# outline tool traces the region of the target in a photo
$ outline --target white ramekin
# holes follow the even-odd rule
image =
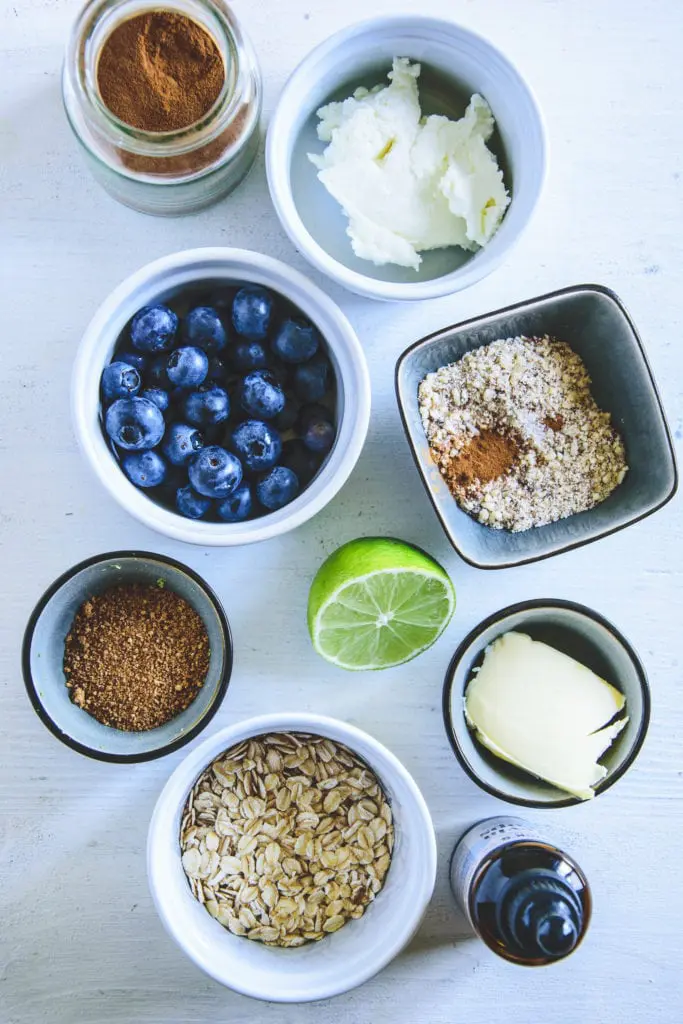
[[[370,411],[370,383],[365,356],[353,329],[337,305],[304,276],[274,259],[251,251],[226,248],[202,248],[176,253],[148,264],[122,282],[103,302],[85,331],[75,362],[72,381],[72,410],[75,433],[86,458],[109,493],[126,510],[145,525],[176,540],[208,546],[231,546],[266,540],[297,527],[319,512],[336,494],[350,474],[359,457],[368,431]],[[126,324],[142,306],[168,299],[189,287],[214,286],[239,282],[258,283],[286,297],[316,325],[325,339],[337,379],[337,439],[330,455],[314,481],[290,504],[258,519],[234,525],[190,520],[158,504],[129,482],[112,455],[100,423],[100,377]]]
[[[277,713],[254,718],[222,730],[193,750],[174,771],[158,799],[149,828],[147,859],[149,883],[156,908],[167,931],[194,963],[217,981],[245,995],[276,1002],[302,1002],[328,998],[358,986],[381,970],[405,947],[418,928],[430,900],[435,883],[437,855],[434,830],[428,808],[414,780],[391,752],[365,732],[332,718],[302,713]],[[220,926],[192,896],[180,861],[179,836],[181,814],[190,789],[205,767],[222,752],[243,739],[272,731],[299,731],[326,736],[349,747],[363,758],[378,775],[391,802],[395,825],[396,842],[386,883],[363,917],[322,940],[296,949],[281,950],[236,937]]]
[[[445,295],[467,288],[494,270],[509,253],[527,227],[540,195],[546,171],[546,141],[541,113],[529,86],[508,58],[484,38],[453,22],[419,15],[393,15],[362,22],[337,33],[313,50],[294,71],[282,92],[267,134],[266,165],[271,198],[282,223],[295,246],[321,271],[358,294],[382,300],[421,300]],[[365,84],[382,69],[382,77],[398,55],[422,62],[454,81],[460,90],[481,93],[491,106],[506,155],[508,169],[506,180],[513,198],[501,226],[490,243],[456,269],[434,278],[410,280],[404,272],[392,280],[391,268],[375,268],[367,262],[368,272],[350,268],[332,255],[328,234],[334,214],[320,212],[314,238],[301,217],[300,204],[323,201],[313,194],[304,150],[314,137],[311,120],[317,108],[334,97],[350,94],[354,85]],[[295,176],[306,175],[306,185],[295,199]]]

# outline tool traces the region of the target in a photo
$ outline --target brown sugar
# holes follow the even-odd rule
[[[518,442],[511,436],[491,430],[484,430],[471,439],[458,456],[450,460],[444,470],[444,476],[451,490],[466,488],[476,483],[483,484],[500,477],[510,471],[519,456],[520,448]]]
[[[97,83],[103,103],[119,119],[134,128],[149,132],[167,132],[186,128],[198,121],[210,110],[220,93],[225,81],[225,66],[216,42],[202,26],[185,15],[173,11],[153,10],[133,17],[119,24],[106,39],[100,51],[97,69]]]
[[[146,731],[162,725],[176,716],[191,704],[204,682],[209,666],[210,651],[207,633],[201,617],[182,597],[164,587],[144,584],[127,584],[114,587],[85,601],[76,614],[65,642],[64,671],[72,701],[104,725],[127,731]]]

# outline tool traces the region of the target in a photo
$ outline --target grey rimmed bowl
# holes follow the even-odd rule
[[[481,664],[487,647],[502,634],[512,631],[524,633],[561,651],[589,668],[624,694],[629,722],[599,761],[607,768],[607,776],[595,789],[596,796],[602,794],[619,780],[634,762],[645,740],[650,718],[650,690],[645,670],[635,650],[617,628],[600,614],[582,605],[563,600],[541,599],[519,603],[505,608],[480,623],[463,641],[455,653],[446,674],[443,695],[443,711],[445,728],[456,757],[469,777],[488,793],[509,803],[534,808],[561,808],[584,802],[495,756],[476,740],[466,721],[464,711],[464,694],[475,667]]]
[[[609,289],[596,285],[577,285],[507,307],[447,328],[412,345],[401,355],[396,367],[396,389],[399,408],[412,453],[427,492],[446,533],[459,555],[472,566],[484,569],[506,568],[546,558],[605,537],[654,513],[670,501],[676,493],[678,478],[673,446],[659,393],[639,333],[620,299]],[[418,385],[426,375],[476,349],[499,339],[548,334],[563,340],[581,357],[592,379],[592,393],[599,406],[610,414],[625,443],[629,471],[623,483],[601,505],[545,526],[517,533],[485,527],[459,508],[432,458],[419,413]]]
[[[103,761],[123,763],[142,762],[158,758],[179,749],[199,734],[215,715],[227,690],[232,668],[232,640],[228,621],[219,600],[208,585],[190,568],[168,557],[145,552],[121,551],[96,556],[80,563],[63,574],[44,593],[30,617],[24,637],[22,657],[24,681],[31,703],[42,722],[63,743],[80,753]],[[202,619],[209,637],[210,663],[206,679],[196,698],[188,708],[163,726],[144,732],[127,732],[103,725],[70,700],[63,669],[64,643],[77,610],[86,599],[111,587],[127,583],[162,584],[186,600]]]

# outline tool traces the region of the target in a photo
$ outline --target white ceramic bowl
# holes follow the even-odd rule
[[[302,1002],[332,997],[363,983],[387,965],[407,944],[417,929],[432,895],[436,872],[436,841],[429,810],[413,779],[394,755],[369,735],[338,720],[311,714],[281,713],[254,718],[222,730],[193,750],[173,773],[159,797],[150,824],[147,853],[148,874],[152,897],[165,928],[187,955],[215,980],[246,995],[275,1002]],[[190,789],[205,767],[226,749],[244,739],[272,731],[296,731],[322,735],[344,744],[363,758],[377,774],[389,798],[394,816],[396,841],[385,885],[361,919],[353,921],[323,940],[294,949],[272,948],[235,936],[218,924],[192,896],[180,861],[179,836],[181,814]]]
[[[527,226],[540,196],[546,168],[546,142],[541,114],[529,86],[508,59],[487,40],[452,22],[418,15],[386,16],[358,24],[331,36],[302,61],[285,86],[267,134],[266,164],[271,197],[282,223],[294,244],[317,268],[358,294],[385,300],[418,300],[432,298],[464,289],[487,275],[506,257]],[[444,85],[451,116],[462,116],[472,93],[479,92],[490,104],[499,130],[492,143],[500,158],[512,200],[499,229],[489,245],[472,255],[456,247],[425,253],[420,271],[393,266],[378,267],[354,255],[346,231],[347,221],[340,208],[317,179],[317,171],[307,158],[307,152],[321,152],[324,144],[318,140],[316,110],[327,101],[347,98],[357,86],[385,83],[394,57],[404,56],[423,64],[421,93],[423,109],[429,113],[444,112]],[[440,77],[430,90],[429,73]]]
[[[148,264],[122,282],[104,301],[85,330],[75,361],[72,382],[72,413],[76,435],[86,458],[109,493],[129,513],[149,527],[176,540],[211,546],[239,545],[268,539],[297,527],[319,512],[336,494],[350,474],[359,457],[368,431],[370,408],[370,385],[366,359],[353,329],[337,305],[304,276],[272,258],[251,251],[226,248],[203,248],[176,253]],[[337,435],[335,444],[318,474],[293,502],[277,511],[243,523],[227,524],[189,520],[157,503],[129,482],[111,452],[100,423],[100,377],[126,324],[143,305],[167,301],[188,288],[211,287],[242,282],[258,283],[286,297],[316,325],[326,342],[337,382]]]

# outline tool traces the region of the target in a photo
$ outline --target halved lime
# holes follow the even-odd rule
[[[362,538],[343,545],[324,562],[313,580],[308,601],[308,626],[315,651],[332,663],[347,670],[380,670],[405,663],[431,646],[443,632],[455,610],[455,593],[450,578],[441,566],[421,550],[398,540],[383,538]]]

